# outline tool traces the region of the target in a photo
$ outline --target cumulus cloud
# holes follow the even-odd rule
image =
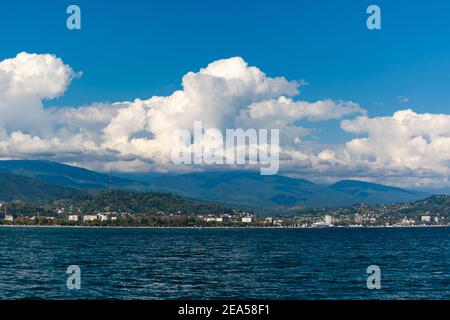
[[[350,133],[367,135],[367,137],[354,139],[346,143],[346,149],[350,154],[379,167],[394,167],[411,169],[415,170],[420,169],[429,170],[448,175],[448,170],[450,158],[450,115],[440,114],[418,114],[409,109],[399,111],[388,117],[380,117],[370,118],[366,116],[358,117],[353,120],[344,120],[341,124],[342,129]]]
[[[72,80],[77,74],[68,66],[63,64],[62,60],[52,55],[45,54],[41,55],[36,54],[20,53],[14,58],[4,60],[0,62],[0,128],[7,131],[16,131],[14,130],[26,131],[31,134],[38,134],[44,136],[50,136],[52,131],[52,122],[50,114],[44,111],[42,104],[42,100],[55,98],[63,94]]]
[[[160,164],[170,162],[170,151],[172,147],[172,133],[179,128],[193,131],[194,121],[202,121],[205,129],[216,128],[223,132],[228,128],[254,128],[281,129],[285,144],[292,144],[302,136],[308,134],[309,130],[296,125],[295,122],[302,119],[313,120],[339,119],[347,115],[366,112],[356,104],[351,102],[334,102],[329,100],[312,103],[301,101],[294,101],[292,97],[299,93],[300,82],[289,81],[282,77],[271,78],[255,67],[249,67],[242,58],[237,57],[228,59],[215,61],[198,72],[189,72],[182,79],[182,89],[166,97],[153,97],[147,100],[136,100],[120,111],[104,130],[104,148],[115,151],[124,156],[134,156],[154,161]]]
[[[75,74],[69,66],[63,64],[62,60],[52,55],[46,54],[41,55],[35,54],[29,54],[24,52],[19,54],[14,58],[4,60],[0,62],[0,71],[4,80],[1,91],[2,95],[23,96],[36,96],[42,99],[48,99],[55,98],[63,94]]]
[[[450,115],[417,114],[410,110],[400,111],[391,116],[370,118],[365,110],[353,101],[320,100],[312,102],[297,99],[302,82],[288,80],[283,77],[270,77],[256,67],[250,66],[240,57],[215,61],[196,72],[188,72],[182,79],[180,89],[167,96],[159,96],[109,104],[98,103],[86,106],[44,108],[41,101],[62,96],[74,78],[81,75],[53,55],[20,53],[15,57],[0,62],[0,158],[46,158],[96,169],[106,170],[110,167],[123,171],[164,170],[190,170],[171,165],[170,157],[174,142],[172,136],[176,129],[186,129],[193,132],[195,121],[202,121],[205,129],[216,128],[223,132],[231,128],[280,129],[281,170],[287,173],[322,177],[326,179],[357,177],[368,180],[397,179],[402,175],[409,184],[413,181],[441,182],[446,179],[450,157]],[[312,130],[302,127],[301,123],[308,122],[313,126],[319,121],[340,120],[342,130],[358,136],[343,145],[326,145],[305,140]]]

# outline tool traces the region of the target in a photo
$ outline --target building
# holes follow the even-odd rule
[[[355,216],[354,220],[356,224],[362,224],[363,220],[363,216],[358,214],[358,215]]]
[[[78,215],[69,215],[68,218],[69,221],[78,221],[79,219]]]
[[[424,222],[429,222],[431,221],[431,217],[428,215],[423,215],[425,216],[421,216],[421,221]]]
[[[265,223],[269,223],[269,224],[273,223],[273,218],[272,217],[269,217],[265,218]]]
[[[318,221],[320,222],[314,222],[312,225],[313,228],[318,228],[331,227],[333,226],[322,221]]]
[[[282,219],[278,219],[274,221],[274,225],[278,226],[282,226],[284,221]]]
[[[12,222],[13,222],[14,219],[12,215],[7,214],[7,204],[2,202],[0,202],[0,208],[4,210],[4,214],[3,216],[5,221]]]
[[[108,215],[106,214],[97,214],[97,219],[101,221],[107,221],[108,219]]]
[[[330,215],[325,215],[324,217],[324,221],[326,224],[331,225],[333,222],[333,217]]]
[[[240,220],[244,223],[251,223],[252,221],[252,217],[242,217],[242,220]]]
[[[83,218],[83,222],[86,222],[93,221],[97,220],[97,215],[84,215]]]
[[[415,221],[412,219],[403,218],[400,223],[402,225],[414,225]]]

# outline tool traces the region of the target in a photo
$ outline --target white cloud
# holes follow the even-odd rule
[[[302,136],[309,134],[309,130],[296,125],[296,121],[304,119],[312,121],[343,118],[343,116],[366,112],[353,102],[335,102],[328,100],[311,103],[303,101],[296,101],[291,98],[299,93],[298,89],[301,84],[281,77],[270,78],[257,68],[248,66],[242,58],[237,58],[215,61],[197,73],[189,72],[182,79],[182,89],[166,97],[153,97],[147,100],[136,100],[120,111],[104,130],[104,148],[118,152],[121,156],[133,156],[153,161],[162,167],[169,163],[171,150],[173,146],[172,133],[177,129],[189,129],[192,133],[194,121],[202,121],[205,128],[217,128],[223,131],[228,128],[280,128],[282,135],[282,143],[288,145],[299,144]]]
[[[177,128],[193,131],[194,121],[202,121],[205,128],[217,128],[223,131],[228,128],[279,128],[281,135],[281,171],[328,179],[356,177],[368,180],[416,183],[442,183],[447,178],[450,155],[450,115],[417,114],[410,110],[398,111],[393,116],[369,118],[364,109],[354,102],[326,100],[310,102],[295,99],[303,82],[290,81],[282,77],[269,77],[258,68],[250,66],[240,57],[215,61],[197,72],[189,72],[182,79],[182,89],[168,95],[111,104],[95,104],[80,107],[44,108],[41,101],[63,95],[72,80],[79,75],[55,56],[21,53],[17,57],[0,62],[0,157],[7,158],[42,157],[102,170],[112,166],[122,171],[145,170],[187,170],[171,166],[170,156],[173,145],[172,134]],[[307,121],[312,125],[320,121],[348,118],[359,114],[359,117],[341,121],[341,128],[348,133],[365,136],[350,140],[344,145],[325,145],[305,139],[312,132],[299,124]]]
[[[15,58],[4,60],[0,62],[0,72],[3,78],[2,95],[23,96],[36,96],[42,99],[50,99],[55,98],[63,94],[70,83],[75,74],[69,66],[63,64],[62,60],[52,55],[46,54],[30,54],[23,52],[18,54]]]
[[[38,134],[47,137],[51,136],[53,124],[49,113],[44,111],[42,104],[42,100],[55,98],[63,94],[71,81],[76,75],[70,67],[66,65],[58,58],[52,55],[41,55],[24,53],[20,53],[14,58],[4,60],[0,62],[0,127],[7,131],[14,131],[18,130],[25,131],[32,134]]]
[[[364,138],[353,139],[346,144],[346,149],[351,154],[380,167],[386,166],[413,169],[428,169],[447,176],[450,157],[450,115],[440,114],[418,114],[409,109],[396,112],[393,116],[369,118],[365,116],[350,120],[344,120],[341,124],[343,130],[351,133],[368,135]]]
[[[366,113],[358,104],[351,102],[337,102],[330,100],[326,100],[310,103],[303,101],[295,101],[292,99],[282,96],[277,99],[268,100],[250,105],[246,115],[251,119],[266,119],[266,121],[276,120],[277,121],[290,122],[302,119],[306,119],[310,121],[317,121],[335,119],[339,119],[345,116],[360,113],[364,114]]]

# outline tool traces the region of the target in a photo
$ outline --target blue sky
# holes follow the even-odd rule
[[[311,84],[303,89],[302,97],[309,100],[327,98],[357,101],[375,115],[389,114],[400,106],[397,96],[410,97],[411,106],[420,111],[445,112],[450,96],[450,30],[448,19],[450,3],[443,1],[224,1],[150,1],[130,0],[124,5],[119,1],[74,1],[82,8],[82,31],[70,31],[65,28],[65,10],[71,1],[3,1],[1,7],[0,32],[1,44],[0,59],[14,56],[21,51],[56,54],[75,69],[84,71],[83,79],[74,82],[65,96],[52,104],[85,104],[95,101],[116,101],[167,93],[180,86],[180,77],[188,71],[195,70],[216,59],[242,55],[249,64],[257,66],[271,76],[282,75],[289,79],[304,79]],[[382,31],[369,31],[365,26],[365,10],[370,3],[377,3],[382,8]],[[373,103],[384,102],[383,108]]]
[[[302,87],[300,96],[294,98],[313,102],[328,99],[356,102],[368,112],[369,117],[390,116],[396,111],[409,108],[418,113],[448,113],[450,97],[450,1],[373,1],[353,0],[327,1],[323,0],[293,1],[197,1],[143,1],[139,0],[117,1],[62,1],[44,0],[40,1],[3,1],[0,7],[0,61],[14,57],[20,52],[55,54],[74,70],[83,72],[81,79],[74,79],[64,95],[54,100],[44,101],[45,106],[79,106],[99,102],[133,101],[136,97],[147,99],[154,95],[169,95],[175,90],[181,88],[181,77],[191,70],[195,72],[215,60],[240,56],[252,66],[256,66],[270,77],[283,76],[289,80],[304,80],[309,84]],[[314,135],[324,144],[342,144],[355,137],[354,133],[345,132],[340,127],[341,118],[317,123],[299,121],[302,127],[314,129]],[[79,5],[82,12],[82,31],[69,31],[66,27],[66,7],[71,4]],[[366,8],[371,4],[380,5],[382,17],[382,29],[373,31],[366,29]]]

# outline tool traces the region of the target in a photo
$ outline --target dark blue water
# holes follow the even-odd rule
[[[91,229],[69,228],[0,228],[0,299],[32,298],[55,299],[103,298],[134,299],[223,299],[227,298],[288,299],[450,299],[450,228],[314,229]],[[381,290],[368,290],[366,286],[366,267],[374,264],[381,267]],[[68,290],[66,284],[66,270],[69,265],[79,265],[81,269],[81,290]]]

